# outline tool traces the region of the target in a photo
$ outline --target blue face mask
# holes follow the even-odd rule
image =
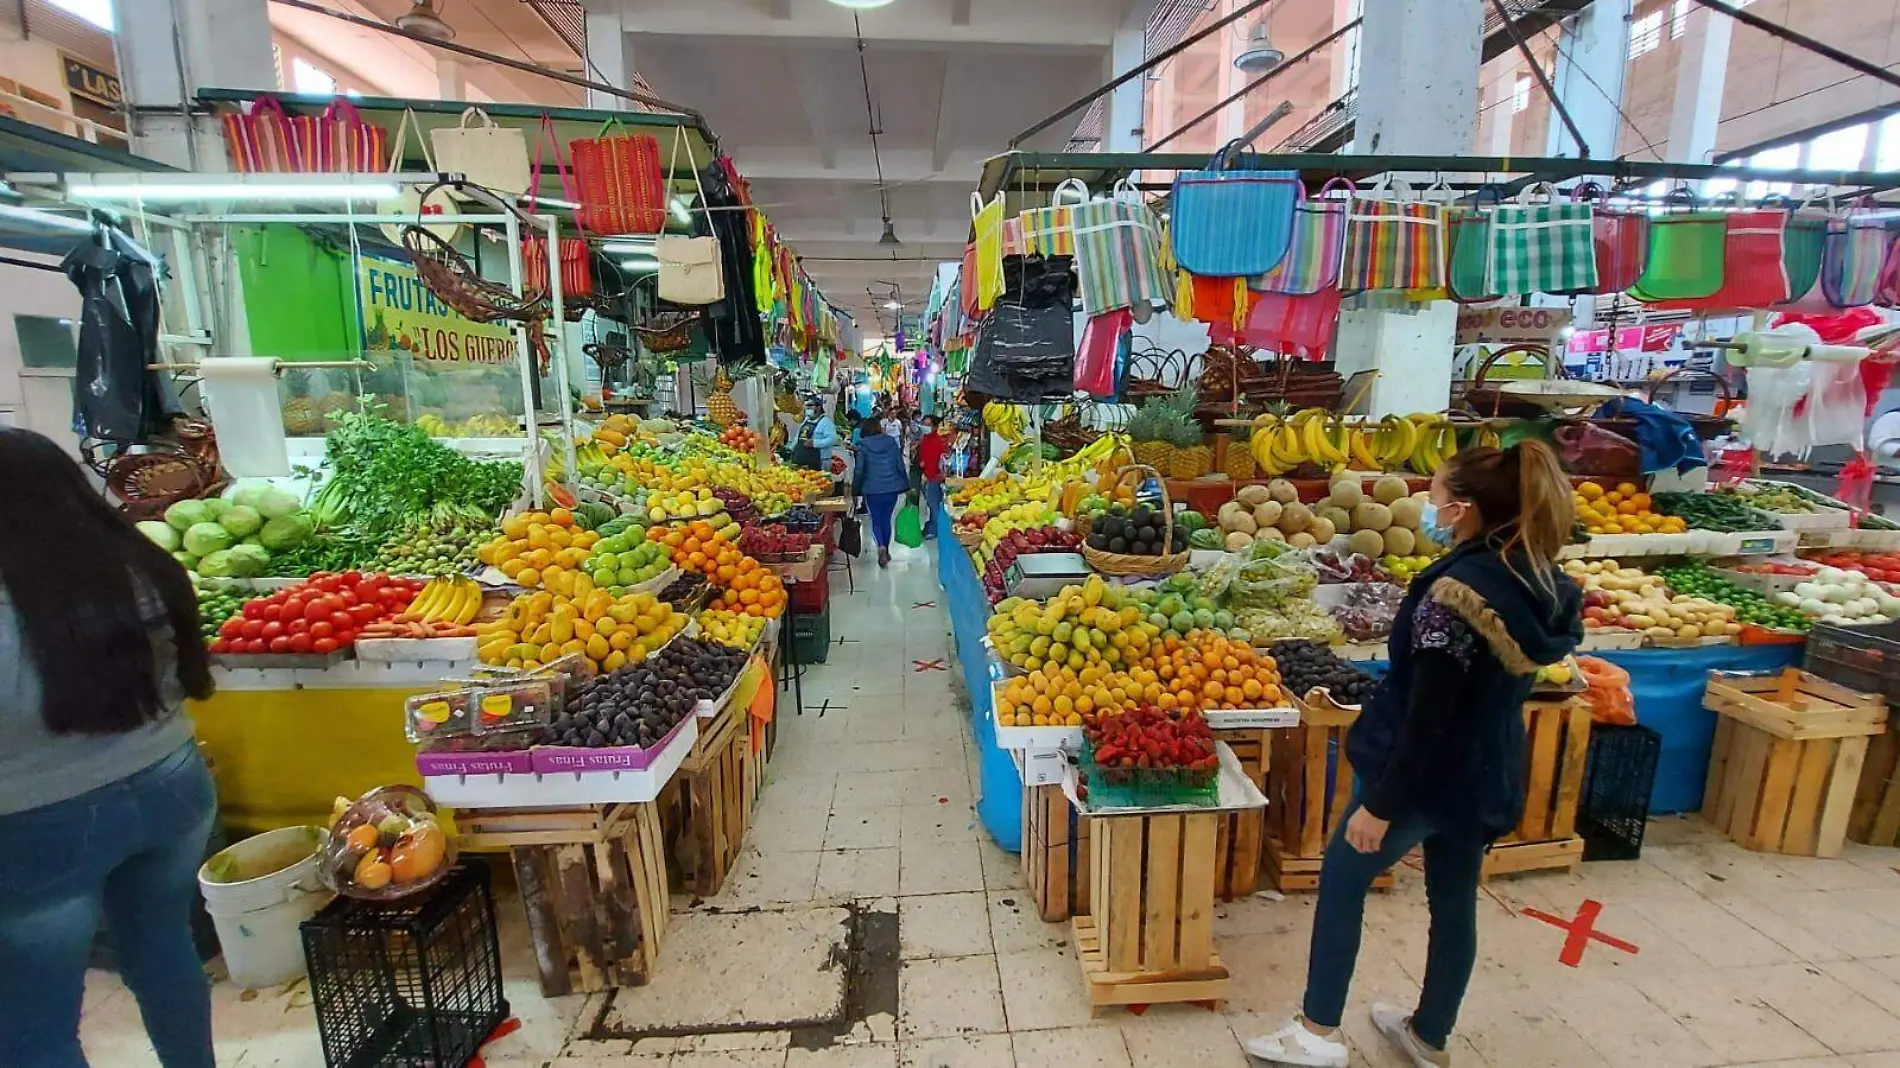
[[[1448,547],[1454,544],[1455,536],[1451,528],[1441,525],[1439,521],[1439,510],[1435,503],[1428,500],[1422,504],[1418,528],[1437,544]]]

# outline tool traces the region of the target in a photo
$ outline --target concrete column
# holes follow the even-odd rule
[[[208,87],[271,91],[276,89],[266,0],[117,0],[115,13],[116,37],[123,91],[133,114],[132,143],[135,153],[187,170],[222,171],[228,168],[218,121],[186,115],[198,89]]]
[[[1507,63],[1499,66],[1490,82],[1484,87],[1482,117],[1480,124],[1482,154],[1493,156],[1508,156],[1513,154],[1511,149],[1516,117],[1514,96],[1516,81],[1522,75],[1516,63]]]
[[[1337,100],[1358,84],[1358,61],[1363,41],[1363,28],[1355,28],[1344,35],[1330,50],[1331,100]],[[1335,28],[1345,25],[1363,14],[1363,0],[1333,0],[1334,17],[1331,26]]]
[[[1681,45],[1666,153],[1670,161],[1701,163],[1710,162],[1714,154],[1734,20],[1719,13],[1698,8],[1691,11]]]
[[[466,99],[467,86],[465,72],[460,57],[452,53],[441,52],[436,55],[438,87],[438,98],[447,101],[458,101]]]
[[[1147,74],[1133,79],[1113,91],[1106,100],[1103,138],[1100,149],[1109,152],[1138,152],[1142,150],[1146,133],[1146,96]],[[1155,5],[1155,0],[1137,0],[1112,39],[1109,60],[1109,80],[1141,65],[1146,60],[1146,22]]]
[[[589,65],[585,73],[586,77],[625,89],[631,86],[632,79],[631,52],[627,43],[621,0],[584,0],[585,36]],[[590,108],[605,110],[625,110],[627,102],[623,99],[588,89],[586,105]]]
[[[1383,154],[1458,155],[1469,153],[1477,129],[1482,11],[1480,0],[1364,0],[1355,152]],[[1353,307],[1342,313],[1334,350],[1339,374],[1349,378],[1360,371],[1377,370],[1378,376],[1366,397],[1367,412],[1374,415],[1441,409],[1449,400],[1457,305],[1445,300],[1394,308],[1387,293],[1372,307]]]
[[[1630,0],[1596,0],[1563,25],[1553,81],[1554,89],[1582,133],[1592,159],[1616,159],[1622,121],[1619,109],[1622,105],[1629,44]],[[1555,110],[1551,111],[1546,151],[1553,157],[1578,157],[1578,147]]]

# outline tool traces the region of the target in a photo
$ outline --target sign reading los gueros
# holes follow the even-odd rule
[[[511,328],[505,324],[483,324],[467,319],[438,299],[421,281],[413,265],[397,260],[366,255],[360,258],[358,269],[358,294],[366,353],[405,351],[439,369],[491,367],[511,363],[519,352]]]

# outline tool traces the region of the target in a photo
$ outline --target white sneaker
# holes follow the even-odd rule
[[[1272,1064],[1310,1068],[1348,1068],[1349,1051],[1336,1028],[1329,1036],[1316,1035],[1308,1029],[1298,1016],[1287,1024],[1270,1034],[1245,1040],[1242,1045],[1249,1055]]]
[[[1452,1063],[1449,1052],[1432,1048],[1419,1038],[1411,1025],[1410,1015],[1404,1010],[1388,1004],[1376,1003],[1371,1007],[1370,1014],[1375,1028],[1402,1053],[1407,1057],[1414,1068],[1447,1068]]]

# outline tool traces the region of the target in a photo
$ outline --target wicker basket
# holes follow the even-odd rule
[[[1154,468],[1140,463],[1122,467],[1112,485],[1117,487],[1132,474],[1147,473],[1155,478],[1161,489],[1163,514],[1166,518],[1163,533],[1163,547],[1169,551],[1157,556],[1141,556],[1108,552],[1095,549],[1084,540],[1081,551],[1093,570],[1104,574],[1123,576],[1155,576],[1172,574],[1181,570],[1190,560],[1190,552],[1185,549],[1174,551],[1172,502],[1167,487],[1167,480]]]

